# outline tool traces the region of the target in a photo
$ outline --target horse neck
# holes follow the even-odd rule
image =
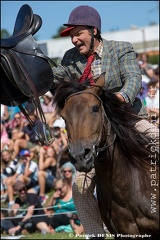
[[[116,134],[111,127],[111,125],[107,117],[106,118],[104,124],[102,133],[101,146],[105,147],[104,148],[104,152],[106,152],[107,153],[103,155],[105,156],[104,162],[105,161],[107,165],[110,173],[114,171],[114,175],[116,176],[119,171],[126,173],[126,168],[128,171],[130,167],[129,166],[125,160],[125,158],[123,155],[122,151],[119,146],[117,141],[118,141]],[[106,157],[107,155],[107,159],[106,161]]]

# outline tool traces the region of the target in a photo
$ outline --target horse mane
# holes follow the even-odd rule
[[[111,123],[112,129],[117,135],[117,143],[122,152],[125,159],[134,165],[139,164],[139,159],[146,161],[148,159],[149,153],[144,146],[148,144],[148,140],[145,136],[141,134],[135,129],[134,124],[142,118],[134,114],[134,110],[131,104],[127,104],[122,102],[117,98],[115,94],[108,91],[103,90],[100,96],[103,103],[104,109],[108,118]],[[78,82],[73,81],[73,82],[63,80],[55,84],[55,88],[54,101],[56,104],[57,110],[60,111],[62,110],[65,104],[65,101],[70,95],[79,91],[82,91],[89,87],[89,81],[87,81],[82,84]]]
[[[80,83],[76,81],[65,80],[61,80],[56,83],[55,84],[53,89],[52,90],[54,93],[54,101],[56,105],[57,111],[60,112],[63,108],[66,100],[70,95],[80,91],[86,90],[85,89],[90,86],[89,81],[90,80],[85,81],[84,83]]]
[[[116,95],[108,91],[108,92],[103,90],[101,97],[105,111],[109,120],[111,124],[112,130],[116,133],[117,137],[117,143],[122,152],[123,156],[126,161],[128,161],[135,166],[138,166],[142,161],[146,163],[147,162],[148,162],[149,155],[149,151],[144,147],[148,145],[149,140],[145,137],[145,133],[141,134],[135,127],[136,122],[137,122],[142,119],[141,117],[136,114],[134,109],[132,105],[129,103],[127,104],[120,101]],[[138,160],[141,159],[141,161]]]

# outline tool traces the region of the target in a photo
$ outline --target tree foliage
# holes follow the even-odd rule
[[[52,39],[57,38],[61,37],[60,36],[60,33],[67,27],[62,26],[61,25],[58,29],[56,34],[51,37]]]
[[[5,29],[1,29],[1,39],[4,39],[9,37],[10,35],[10,33]]]

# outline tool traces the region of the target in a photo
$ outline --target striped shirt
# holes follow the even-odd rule
[[[93,77],[93,79],[97,79],[101,74],[101,62],[103,49],[103,45],[102,40],[99,45],[95,51],[96,55],[96,58],[93,62],[91,68],[92,73]]]

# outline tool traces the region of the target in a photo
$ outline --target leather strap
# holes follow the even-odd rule
[[[28,114],[25,110],[22,105],[20,105],[18,106],[24,115],[28,120],[32,126],[35,132],[38,137],[41,144],[44,145],[50,145],[53,140],[51,131],[49,127],[46,122],[46,119],[43,112],[38,95],[34,85],[30,77],[30,76],[26,70],[25,66],[23,64],[18,57],[17,57],[15,53],[14,56],[15,58],[26,78],[26,80],[27,80],[32,92],[32,102],[34,103],[37,114],[36,113],[37,117],[39,114],[39,117],[43,125],[43,133],[42,133],[30,118]]]
[[[35,56],[43,58],[50,62],[53,66],[57,67],[57,64],[51,59],[47,56],[43,54],[36,51],[36,48],[34,52],[32,51],[25,50],[21,51],[17,48],[15,46],[14,51],[17,52],[21,53]]]

